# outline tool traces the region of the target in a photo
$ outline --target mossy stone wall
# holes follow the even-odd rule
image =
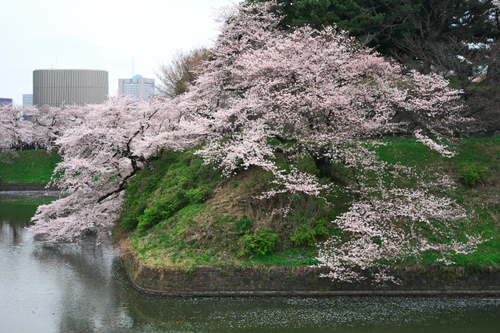
[[[244,268],[203,266],[195,267],[193,271],[187,273],[181,270],[161,268],[153,268],[142,266],[132,253],[128,253],[121,256],[121,261],[135,287],[144,292],[152,294],[176,296],[259,296],[284,295],[288,296],[297,295],[307,296],[348,295],[426,295],[449,294],[500,294],[500,269],[496,267],[486,267],[479,270],[474,270],[461,267],[443,267],[439,266],[425,267],[411,267],[395,269],[392,273],[402,281],[399,285],[390,282],[383,286],[377,285],[369,278],[360,283],[345,283],[333,282],[327,278],[320,278],[319,273],[327,271],[309,267],[294,267]]]

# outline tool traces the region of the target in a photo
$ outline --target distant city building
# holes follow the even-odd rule
[[[13,99],[5,98],[0,98],[0,107],[10,105],[8,104],[13,104]]]
[[[27,107],[32,106],[33,106],[33,94],[23,94],[23,106]]]
[[[103,70],[65,70],[54,69],[50,70],[35,70],[33,73],[33,105],[44,106],[42,105],[59,106],[63,103],[81,105],[90,104],[100,104],[107,100],[109,92],[108,83],[108,72]]]
[[[144,78],[140,75],[136,75],[129,79],[119,79],[119,83],[118,94],[125,96],[131,96],[137,99],[142,99],[148,101],[151,95],[154,95],[155,91],[154,85],[156,80],[152,79]]]

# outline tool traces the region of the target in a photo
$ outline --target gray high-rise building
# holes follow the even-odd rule
[[[107,100],[109,92],[108,83],[108,72],[103,70],[67,70],[54,69],[50,70],[35,70],[33,73],[33,105],[41,106],[45,105],[54,106],[60,106],[62,103],[82,105],[87,104],[100,104]]]
[[[139,100],[140,99],[148,101],[151,95],[154,95],[155,91],[154,85],[156,80],[152,79],[144,78],[140,75],[136,75],[129,79],[119,79],[118,95],[131,96]]]

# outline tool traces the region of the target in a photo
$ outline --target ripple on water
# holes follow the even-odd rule
[[[190,299],[170,298],[154,300],[159,316],[155,321],[150,314],[142,313],[142,318],[148,317],[166,329],[175,329],[185,332],[230,332],[234,330],[253,332],[298,331],[352,332],[385,331],[402,332],[479,332],[492,327],[500,327],[500,298],[447,297],[361,297],[299,298],[194,298]],[[166,315],[167,321],[161,323],[162,314]]]

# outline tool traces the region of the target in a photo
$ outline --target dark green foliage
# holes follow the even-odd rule
[[[319,30],[326,26],[335,26],[340,30],[347,30],[351,36],[359,37],[362,41],[367,42],[369,46],[376,47],[385,54],[397,45],[393,41],[400,41],[408,34],[415,34],[417,29],[410,17],[414,14],[418,15],[418,8],[406,1],[368,0],[277,0],[280,5],[277,9],[285,15],[282,26],[285,30],[287,26],[295,27],[305,25],[309,25]],[[269,0],[246,0],[250,2],[263,2]]]
[[[457,170],[459,175],[467,185],[471,186],[475,185],[477,181],[483,177],[486,171],[484,167],[477,163],[471,162],[462,162],[457,166]]]
[[[282,24],[283,28],[308,24],[317,29],[335,25],[341,30],[348,30],[352,36],[359,37],[361,41],[385,55],[408,53],[407,37],[421,39],[421,41],[443,41],[453,37],[466,41],[487,42],[487,38],[497,39],[499,34],[495,16],[491,14],[492,3],[479,0],[440,1],[430,0],[420,0],[416,1],[404,0],[277,0],[280,5],[279,9],[285,16]],[[268,0],[247,0],[247,2],[263,2]]]
[[[254,221],[245,215],[235,223],[235,233],[238,234],[243,234],[253,225]]]
[[[285,19],[283,23],[287,25],[296,26],[307,24],[311,25],[314,29],[321,29],[325,26],[329,26],[336,25],[339,30],[348,30],[353,35],[358,36],[364,33],[366,28],[375,24],[382,20],[381,16],[373,15],[367,11],[354,0],[296,0],[294,1],[280,1],[285,4],[283,10],[286,15]]]
[[[167,152],[151,164],[150,168],[144,170],[135,178],[131,182],[127,189],[125,197],[127,199],[119,222],[121,226],[131,230],[137,229],[141,231],[145,230],[172,216],[186,206],[201,203],[209,198],[213,184],[212,179],[217,175],[212,166],[203,165],[201,159],[188,152],[183,153]]]
[[[316,241],[321,237],[324,237],[330,235],[326,227],[326,221],[323,219],[319,219],[321,220],[316,221],[316,227],[312,228],[305,224],[301,224],[298,229],[296,236],[290,238],[293,243],[297,246],[301,246],[305,245],[310,246],[314,246]]]
[[[238,241],[238,244],[242,245],[244,249],[240,254],[241,255],[250,253],[254,253],[265,254],[269,252],[276,250],[277,246],[280,241],[279,236],[270,229],[265,228],[261,228],[257,234],[251,235],[249,231]]]
[[[295,27],[305,25],[309,25],[316,29],[320,30],[325,26],[331,26],[336,25],[339,30],[348,30],[352,35],[357,36],[366,34],[366,29],[380,23],[384,19],[381,14],[374,14],[361,6],[356,0],[277,0],[280,5],[279,9],[285,16],[281,26],[286,29],[288,26]],[[248,2],[262,2],[268,0],[248,0]]]

